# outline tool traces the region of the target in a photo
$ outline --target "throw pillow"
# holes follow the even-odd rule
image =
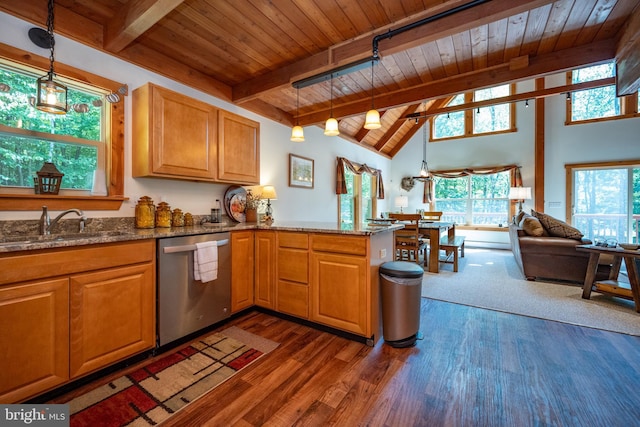
[[[525,214],[522,219],[519,225],[524,231],[527,235],[537,237],[543,236],[545,233],[544,229],[540,221],[536,218],[532,216]]]
[[[519,225],[522,220],[522,218],[527,214],[523,211],[521,211],[516,215],[514,217],[514,223],[515,225]]]
[[[565,222],[552,217],[546,214],[531,210],[532,214],[539,220],[545,229],[551,236],[568,238],[580,241],[582,240],[583,234],[577,229],[571,226]]]

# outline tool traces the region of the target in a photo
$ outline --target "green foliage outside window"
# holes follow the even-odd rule
[[[102,106],[104,95],[100,93],[69,86],[68,101],[71,110],[65,115],[57,115],[45,113],[34,108],[36,89],[36,80],[39,75],[35,73],[31,74],[2,64],[0,68],[0,82],[8,86],[8,92],[0,92],[0,124],[5,126],[0,133],[0,186],[25,187],[33,188],[33,179],[44,162],[53,162],[64,175],[61,188],[68,189],[91,190],[93,171],[100,166],[104,167],[104,159],[98,156],[106,151],[99,149],[105,140],[103,128],[104,110]],[[65,135],[71,137],[68,142],[57,140],[48,135]],[[20,132],[20,130],[35,131],[32,133]],[[77,112],[73,107],[77,109],[84,112]]]
[[[438,115],[433,118],[434,122],[433,128],[433,139],[446,138],[448,137],[463,136],[465,128],[465,122],[464,111],[461,111],[453,113]],[[452,106],[459,105],[464,103],[464,94],[459,94],[452,99],[448,104],[448,106]]]
[[[435,210],[443,212],[442,220],[459,224],[494,226],[507,223],[509,215],[509,203],[508,194],[510,186],[510,172],[501,172],[496,174],[484,175],[473,175],[455,178],[435,177]]]
[[[615,85],[574,92],[571,95],[571,121],[577,121],[616,116],[621,114],[621,105],[620,100],[616,96]],[[571,73],[573,83],[579,83],[601,79],[615,76],[615,68],[613,63],[599,65],[576,70]]]

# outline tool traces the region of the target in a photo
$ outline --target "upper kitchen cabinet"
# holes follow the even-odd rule
[[[260,131],[260,124],[256,122],[232,113],[220,109],[218,119],[218,180],[224,182],[247,184],[259,184],[260,174],[259,166],[260,162],[259,155],[260,143],[259,139]]]
[[[217,109],[210,105],[149,83],[133,91],[133,177],[159,177],[207,181],[214,181],[216,177],[216,161]]]
[[[259,123],[235,114],[218,109],[211,105],[150,83],[148,83],[133,91],[133,177],[154,177],[242,184],[259,184]]]

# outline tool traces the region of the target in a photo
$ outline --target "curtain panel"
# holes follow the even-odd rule
[[[370,167],[365,164],[359,164],[342,157],[337,157],[336,184],[336,194],[339,195],[348,193],[344,172],[345,168],[348,168],[353,174],[360,175],[363,173],[367,173],[376,177],[377,199],[384,199],[384,189],[381,171]]]

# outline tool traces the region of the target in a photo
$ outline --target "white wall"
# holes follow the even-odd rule
[[[338,210],[335,192],[335,173],[336,157],[341,156],[382,170],[384,179],[388,179],[390,160],[338,137],[326,137],[318,126],[305,128],[305,143],[294,143],[289,140],[290,128],[262,117],[204,93],[63,37],[56,35],[56,61],[129,85],[130,91],[146,83],[151,82],[260,122],[261,126],[261,184],[274,184],[279,198],[272,202],[275,220],[337,221]],[[215,199],[222,199],[228,184],[197,183],[173,180],[131,177],[131,154],[132,140],[131,117],[131,96],[125,97],[125,195],[131,199],[124,203],[119,211],[86,211],[88,217],[111,217],[134,216],[134,207],[138,198],[143,195],[151,196],[156,203],[163,199],[172,206],[197,215],[208,214]],[[31,24],[0,12],[0,42],[47,57],[49,51],[35,46],[28,38],[27,34]],[[298,154],[315,160],[315,189],[288,188],[288,153]],[[0,220],[39,218],[40,212],[0,211]],[[387,208],[383,200],[379,205],[383,211]]]

